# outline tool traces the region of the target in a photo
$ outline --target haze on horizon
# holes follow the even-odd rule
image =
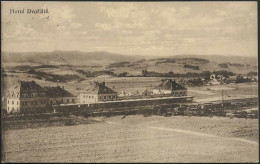
[[[211,55],[211,54],[237,56],[257,56],[258,52],[257,17],[257,2],[2,2],[2,51],[9,52],[40,52],[63,51],[79,51],[83,52],[104,51],[114,53],[130,55],[159,56],[171,56],[183,54],[188,54]],[[10,9],[24,9],[35,9],[48,8],[50,14],[10,14]]]

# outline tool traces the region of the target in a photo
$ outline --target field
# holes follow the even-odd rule
[[[4,131],[4,143],[3,153],[4,157],[1,161],[10,162],[255,162],[259,161],[258,156],[258,120],[254,119],[234,119],[214,117],[213,118],[203,117],[184,117],[180,116],[168,117],[156,116],[144,117],[139,114],[134,116],[128,116],[123,119],[119,116],[105,118],[99,117],[93,119],[104,120],[98,123],[81,125],[37,128],[32,129],[10,130]]]

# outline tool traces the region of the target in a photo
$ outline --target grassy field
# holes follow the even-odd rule
[[[119,116],[104,118],[99,117],[94,119],[102,120],[101,122],[93,124],[39,128],[31,129],[11,130],[3,131],[4,142],[3,153],[4,157],[1,161],[10,162],[258,162],[258,120],[254,119],[239,119],[196,117],[181,117],[183,116],[169,117],[155,116],[145,117],[136,115],[134,116],[128,116],[124,119]]]

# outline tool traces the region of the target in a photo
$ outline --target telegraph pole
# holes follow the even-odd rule
[[[223,94],[224,90],[222,90],[222,107],[224,103],[224,96],[223,98],[224,95]]]

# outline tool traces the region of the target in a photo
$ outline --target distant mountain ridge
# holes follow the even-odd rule
[[[115,62],[132,61],[138,60],[144,58],[140,56],[124,55],[102,51],[98,52],[91,52],[69,51],[54,51],[52,52],[27,52],[29,53],[3,52],[2,55],[2,63],[3,65],[10,64],[15,66],[16,65],[26,65],[30,64],[35,65],[44,65],[48,64],[57,65],[61,65],[68,64],[68,62],[72,65],[105,65],[110,64]]]
[[[144,68],[150,71],[165,73],[171,72],[178,73],[196,72],[197,73],[205,71],[223,70],[230,71],[237,73],[241,72],[246,73],[253,71],[257,72],[257,57],[245,56],[232,56],[210,55],[193,55],[185,54],[173,56],[156,56],[158,57],[151,56],[125,55],[114,53],[107,52],[103,51],[95,52],[66,51],[65,51],[55,51],[51,52],[31,52],[25,53],[3,52],[2,55],[2,67],[19,66],[23,66],[56,65],[54,66],[63,65],[69,65],[77,67],[84,66],[100,66],[104,70],[108,70],[112,71],[116,73],[128,72],[130,74],[137,75],[141,73]]]

